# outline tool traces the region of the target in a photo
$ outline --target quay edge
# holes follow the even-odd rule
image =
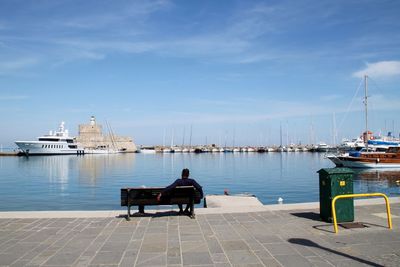
[[[122,217],[126,215],[126,209],[117,210],[77,211],[0,211],[0,219],[16,219],[39,218],[97,218]],[[196,208],[194,212],[198,215],[219,214],[242,213],[273,211],[302,210],[319,209],[319,202],[310,202],[306,203],[279,204],[256,206],[250,206],[215,208]],[[384,204],[382,199],[375,198],[373,199],[355,199],[354,201],[355,207]],[[150,215],[159,212],[164,212],[170,210],[178,210],[174,205],[171,209],[165,209],[165,208],[146,210],[146,213]],[[390,204],[396,204],[400,203],[400,197],[389,197]]]

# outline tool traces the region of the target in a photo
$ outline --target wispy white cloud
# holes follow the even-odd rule
[[[30,42],[31,47],[37,47],[41,56],[43,47],[47,47],[46,55],[52,62],[61,61],[56,65],[79,60],[103,60],[113,53],[141,54],[146,53],[170,57],[187,58],[237,64],[248,64],[277,61],[286,61],[304,66],[304,60],[321,60],[331,57],[338,58],[339,53],[348,53],[352,57],[363,56],[372,49],[360,51],[359,47],[351,47],[352,42],[359,44],[366,42],[355,41],[349,38],[339,39],[344,51],[335,49],[339,43],[328,38],[321,43],[317,50],[307,39],[307,30],[304,35],[296,29],[308,29],[311,24],[324,31],[350,22],[343,23],[342,17],[334,19],[342,10],[340,5],[325,2],[311,5],[307,3],[290,3],[284,0],[274,4],[242,2],[237,8],[229,8],[217,25],[208,23],[200,12],[193,12],[194,16],[190,21],[183,16],[179,18],[186,24],[197,25],[190,31],[178,24],[172,23],[165,34],[163,22],[157,12],[162,12],[165,17],[181,10],[170,1],[159,1],[135,1],[110,5],[102,4],[94,7],[89,4],[85,5],[81,12],[63,14],[45,19],[35,19],[36,28],[46,28],[43,32],[37,30],[30,32],[29,27],[23,27],[24,34],[17,40],[11,35],[0,42],[7,44],[10,37],[10,43]],[[399,43],[392,38],[376,38],[381,42]],[[287,38],[291,34],[294,38]]]
[[[321,100],[326,101],[330,101],[337,100],[343,97],[340,95],[334,94],[329,95],[321,96]]]
[[[57,24],[68,28],[87,29],[101,29],[105,27],[119,25],[126,23],[129,20],[132,24],[132,20],[146,20],[148,16],[158,11],[168,9],[172,4],[167,0],[159,0],[157,1],[131,1],[126,4],[116,5],[113,3],[111,8],[114,12],[110,13],[110,9],[106,7],[97,13],[85,13],[83,16],[80,14],[57,21],[53,21]]]
[[[91,111],[93,109],[87,108],[67,108],[66,111],[72,113],[87,113]]]
[[[377,110],[400,110],[400,99],[396,96],[390,96],[390,97],[378,94],[374,95],[372,95],[369,99],[369,103],[372,109]]]
[[[39,60],[36,58],[29,57],[25,58],[18,58],[14,60],[0,62],[0,75],[3,74],[5,74],[23,69],[31,67],[39,63]]]
[[[273,99],[265,100],[249,98],[249,99],[244,98],[240,99],[199,99],[191,105],[193,110],[201,106],[201,110],[189,111],[178,110],[165,112],[161,115],[145,115],[140,119],[135,120],[135,126],[152,126],[187,125],[196,122],[196,124],[244,123],[261,123],[270,120],[282,120],[305,117],[309,117],[313,114],[332,116],[333,113],[339,116],[341,114],[345,116],[349,113],[363,111],[364,107],[360,99],[359,104],[355,103],[349,108],[346,108],[347,102],[339,103],[328,105],[318,99],[307,101],[296,101]],[[400,110],[400,99],[381,95],[375,95],[370,98],[371,109],[377,111]],[[328,99],[335,100],[342,98],[339,95],[326,96],[326,102]],[[212,112],[207,112],[204,110],[215,110]],[[240,111],[236,108],[240,106]],[[216,106],[220,108],[217,111]]]
[[[353,74],[354,77],[362,77],[365,75],[369,75],[375,77],[386,77],[399,76],[400,74],[400,61],[379,61],[381,62],[370,63],[366,63],[366,67],[365,68],[354,73]]]
[[[27,95],[0,95],[0,101],[13,100],[24,100],[29,98],[29,96]]]

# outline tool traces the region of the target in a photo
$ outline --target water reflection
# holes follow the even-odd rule
[[[18,170],[27,177],[46,177],[49,183],[54,184],[59,184],[62,191],[67,190],[69,185],[70,170],[74,169],[75,165],[75,160],[76,156],[68,155],[64,156],[30,157],[18,157]]]
[[[370,193],[377,192],[382,192],[391,195],[395,195],[400,193],[400,169],[366,169],[362,170],[355,170],[354,179],[355,186],[357,191]]]
[[[124,175],[124,173],[129,173],[131,168],[135,169],[135,160],[136,154],[132,153],[127,154],[121,154],[99,155],[94,154],[92,155],[86,155],[79,158],[78,162],[78,173],[77,175],[80,183],[92,186],[96,186],[99,180],[104,179],[109,179],[114,175]]]
[[[18,157],[18,169],[24,177],[47,177],[49,184],[59,184],[61,189],[62,190],[66,190],[69,184],[74,182],[69,180],[77,177],[80,184],[95,186],[100,179],[109,178],[113,175],[117,174],[124,175],[124,173],[128,173],[130,169],[135,168],[135,154],[125,154],[121,155],[112,154],[108,155],[91,155],[79,156],[73,155],[51,156],[44,156]]]

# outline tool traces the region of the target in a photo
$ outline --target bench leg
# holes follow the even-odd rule
[[[127,218],[127,221],[130,221],[130,215],[131,217],[130,208],[129,204],[127,208],[128,212],[126,220]]]
[[[194,219],[195,218],[194,207],[194,201],[195,200],[191,199],[190,208],[190,218]]]
[[[143,213],[145,213],[144,210],[144,205],[139,205],[138,208],[139,213],[145,214]]]

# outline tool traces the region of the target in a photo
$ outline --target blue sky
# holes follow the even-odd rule
[[[283,143],[333,142],[333,123],[335,118],[338,139],[357,137],[364,129],[362,88],[358,89],[364,73],[370,75],[370,129],[375,132],[394,129],[398,136],[400,128],[400,18],[400,1],[149,1],[14,1],[0,0],[0,121],[1,125],[0,142],[4,146],[11,146],[14,140],[31,139],[58,127],[59,121],[64,121],[72,134],[76,136],[78,124],[86,123],[93,114],[100,123],[109,122],[117,134],[131,136],[138,144],[155,144],[170,143],[174,132],[174,143],[188,143],[191,126],[193,144],[207,143],[255,145],[280,143],[280,124],[284,131]]]

